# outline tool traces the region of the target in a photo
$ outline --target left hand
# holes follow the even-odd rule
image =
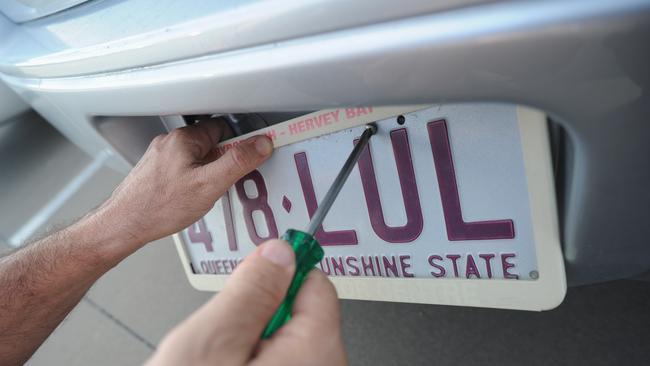
[[[111,230],[124,240],[117,240],[115,244],[123,247],[113,248],[128,254],[146,243],[180,231],[197,221],[209,211],[226,190],[242,177],[253,170],[271,156],[273,148],[272,141],[266,136],[254,136],[233,147],[221,156],[217,154],[216,146],[229,127],[222,121],[206,120],[158,136],[153,140],[142,158],[111,196],[92,216],[107,230]]]

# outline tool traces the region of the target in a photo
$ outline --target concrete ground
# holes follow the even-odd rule
[[[344,334],[351,365],[613,365],[648,365],[650,354],[650,283],[638,281],[618,281],[609,283],[569,289],[565,302],[555,310],[541,313],[343,300]],[[149,245],[123,262],[98,281],[63,323],[29,361],[29,365],[131,365],[143,363],[154,350],[166,332],[209,298],[211,294],[196,291],[190,287],[183,273],[171,240],[167,238]],[[66,179],[82,169],[91,160],[36,116],[27,116],[18,124],[0,126],[0,237],[8,238],[65,184]],[[105,199],[123,176],[103,167],[53,215],[44,227],[70,222]]]

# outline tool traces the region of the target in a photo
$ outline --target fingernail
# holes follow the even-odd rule
[[[259,154],[263,156],[269,155],[272,151],[273,149],[273,145],[271,139],[266,136],[257,136],[254,143],[255,144],[255,148],[258,153]]]
[[[279,240],[273,240],[264,244],[261,252],[261,256],[278,265],[282,266],[287,267],[292,265],[294,261],[294,257],[293,252],[290,246],[285,241]]]

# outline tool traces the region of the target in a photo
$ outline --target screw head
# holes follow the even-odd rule
[[[539,272],[537,270],[533,270],[529,272],[529,277],[532,279],[538,279],[539,277]]]

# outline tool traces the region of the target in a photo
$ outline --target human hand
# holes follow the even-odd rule
[[[295,261],[293,252],[286,241],[275,239],[262,244],[239,265],[229,279],[224,289],[169,333],[161,343],[157,351],[147,363],[151,366],[178,365],[212,365],[216,364],[231,365],[346,365],[346,358],[341,335],[340,312],[335,289],[325,275],[317,270],[312,270],[300,289],[294,303],[292,318],[269,339],[259,340],[264,328],[284,298],[295,270]]]
[[[105,249],[109,256],[124,257],[146,243],[177,232],[194,223],[208,212],[227,189],[243,176],[256,168],[271,155],[273,148],[271,140],[265,136],[251,137],[219,156],[215,148],[223,135],[230,131],[225,123],[212,120],[205,120],[156,137],[152,142],[142,158],[111,196],[92,216],[106,230],[110,230],[122,240],[116,240]]]

